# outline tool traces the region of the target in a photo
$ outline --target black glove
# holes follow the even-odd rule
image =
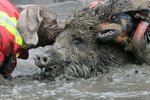
[[[15,67],[16,63],[15,58],[16,60],[15,55],[16,54],[9,54],[11,55],[7,56],[2,65],[0,68],[0,74],[2,74],[4,78],[7,78],[11,76],[11,74]]]

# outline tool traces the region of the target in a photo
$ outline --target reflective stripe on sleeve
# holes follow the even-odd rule
[[[17,19],[16,21],[15,17],[9,17],[7,14],[7,13],[0,11],[0,25],[5,27],[11,34],[15,36],[15,42],[19,45],[23,45],[23,41],[17,29],[16,28]]]

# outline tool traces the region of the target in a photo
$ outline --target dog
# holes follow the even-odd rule
[[[124,47],[125,51],[129,51],[133,52],[133,53],[137,59],[138,63],[142,64],[145,63],[149,65],[150,65],[150,23],[150,11],[147,9],[142,9],[142,10],[126,12],[122,12],[111,15],[110,17],[103,22],[96,24],[96,29],[97,35],[96,39],[97,39],[99,43],[108,43],[113,42],[119,44]]]
[[[56,36],[63,30],[64,26],[64,22],[58,19],[58,17],[56,13],[52,11],[47,8],[40,5],[20,5],[22,6],[17,6],[20,12],[20,16],[18,20],[17,27],[17,28],[25,43],[29,46],[33,48],[35,48],[41,46],[52,45],[55,41]]]

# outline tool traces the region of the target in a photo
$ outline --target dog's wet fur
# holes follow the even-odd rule
[[[150,11],[146,9],[144,9],[142,10],[137,11],[123,12],[117,13],[112,15],[107,19],[103,22],[97,24],[96,27],[97,37],[96,37],[98,42],[101,43],[109,43],[113,42],[119,44],[124,47],[126,51],[132,51],[135,55],[139,61],[146,63],[148,62],[149,65],[149,57],[147,58],[143,56],[146,55],[145,51],[147,50],[147,46],[146,46],[148,43],[144,41],[150,41],[149,40],[147,37],[146,40],[143,39],[148,36],[144,35],[138,48],[138,49],[135,50],[134,46],[131,42],[135,31],[137,27],[140,22],[141,21],[145,21],[150,22]],[[146,34],[148,31],[150,26],[149,24],[147,31],[143,34]],[[136,53],[135,52],[136,50]],[[144,59],[146,60],[143,60]]]

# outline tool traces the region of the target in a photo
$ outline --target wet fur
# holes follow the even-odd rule
[[[146,45],[150,45],[149,44],[148,40],[149,41],[147,37],[147,33],[149,33],[149,28],[150,26],[148,26],[148,28],[145,33],[141,41],[140,45],[136,48],[137,45],[133,45],[131,42],[132,38],[132,35],[137,27],[137,25],[141,20],[150,21],[149,14],[150,16],[150,11],[146,9],[141,10],[135,11],[121,13],[115,14],[111,16],[108,20],[108,21],[100,23],[96,25],[96,29],[101,32],[97,34],[101,34],[105,30],[115,30],[115,34],[112,33],[111,35],[105,35],[105,37],[101,37],[101,35],[100,35],[97,37],[100,43],[101,42],[105,43],[110,42],[114,42],[123,45],[126,51],[132,51],[133,53],[136,57],[137,60],[138,58],[138,62],[143,63],[150,64],[149,61],[149,53],[148,48],[150,48]],[[133,19],[131,20],[129,22],[129,19]],[[117,20],[117,22],[113,21],[116,20]],[[104,33],[102,34],[106,34],[108,33]],[[119,27],[114,27],[117,26]],[[128,27],[129,26],[131,27]],[[110,38],[111,37],[113,38]]]
[[[39,54],[40,59],[36,59],[35,62],[38,67],[42,68],[46,68],[46,72],[44,72],[44,77],[48,77],[53,78],[63,75],[65,77],[88,78],[94,76],[96,76],[100,74],[109,72],[110,71],[112,67],[121,67],[127,64],[128,63],[135,63],[134,60],[135,62],[134,56],[130,53],[125,51],[117,45],[112,44],[108,45],[98,44],[95,39],[96,34],[94,31],[94,26],[97,22],[98,21],[103,21],[111,14],[126,10],[126,11],[131,10],[128,8],[134,8],[134,6],[132,2],[125,2],[125,0],[110,0],[109,4],[107,5],[102,5],[98,7],[95,9],[90,9],[86,8],[79,11],[74,14],[68,21],[64,30],[59,35],[56,39],[56,41],[52,47],[43,54]],[[49,59],[43,64],[41,60],[45,57]],[[56,63],[52,63],[56,60],[57,61]],[[54,55],[56,52],[56,56]],[[112,11],[110,10],[113,9]]]

